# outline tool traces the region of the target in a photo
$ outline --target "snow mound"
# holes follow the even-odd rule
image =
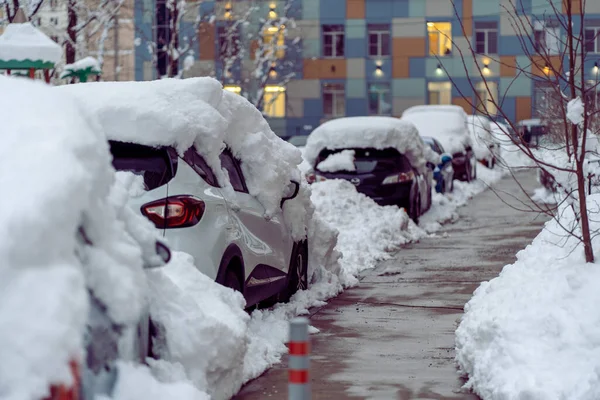
[[[526,399],[537,400],[558,399],[591,400],[600,398],[600,318],[596,308],[600,300],[597,284],[600,280],[600,268],[595,264],[585,264],[582,247],[574,237],[568,236],[554,219],[546,224],[545,228],[526,249],[518,253],[516,263],[506,266],[497,278],[481,284],[465,307],[465,313],[456,332],[457,360],[462,371],[469,375],[468,386],[485,399]],[[563,205],[560,210],[561,222],[567,228],[574,226],[574,216],[570,207]],[[587,199],[591,215],[598,213],[599,195],[592,195]],[[600,225],[591,219],[591,231],[598,231]],[[595,237],[593,245],[598,250],[600,239]]]
[[[467,129],[467,115],[461,107],[457,106],[415,106],[405,110],[401,119],[410,122],[416,126],[421,135],[434,137],[441,143],[445,151],[451,154],[461,153],[472,144]]]
[[[86,57],[71,64],[66,64],[63,71],[60,76],[61,79],[71,74],[78,72],[87,70],[91,72],[99,74],[102,70],[99,62],[96,58],[92,57]]]
[[[98,115],[108,139],[154,146],[174,146],[181,155],[194,144],[204,157],[225,190],[233,191],[226,172],[221,166],[219,156],[225,147],[230,147],[234,155],[240,159],[250,194],[256,197],[265,208],[265,216],[270,217],[278,212],[283,194],[292,179],[301,182],[301,174],[298,167],[303,160],[300,151],[277,136],[257,109],[243,97],[225,90],[219,82],[211,78],[192,78],[188,79],[166,79],[148,82],[104,82],[61,86],[54,90],[68,92],[85,105],[93,114]],[[287,225],[296,241],[306,237],[311,210],[297,211],[305,204],[309,204],[307,191],[301,191],[296,199],[286,202],[284,209]]]
[[[355,150],[343,150],[343,151],[329,155],[328,157],[317,165],[317,169],[323,172],[353,171],[357,170],[354,161],[355,163]]]
[[[585,113],[584,105],[581,98],[577,97],[577,98],[570,100],[567,105],[567,117],[572,124],[579,125],[584,122],[584,111]]]
[[[339,232],[337,249],[344,255],[341,261],[343,272],[342,278],[349,282],[356,282],[354,277],[364,270],[374,268],[377,262],[391,258],[392,253],[399,249],[401,245],[424,236],[425,232],[420,229],[410,220],[405,211],[395,206],[380,206],[370,198],[361,193],[357,192],[355,186],[344,180],[330,180],[312,184],[313,193],[311,199],[325,221],[335,227]]]
[[[334,150],[338,149],[371,148],[380,149],[393,148],[406,156],[413,167],[421,171],[425,171],[427,161],[439,164],[439,157],[435,153],[426,150],[430,146],[425,146],[416,128],[411,123],[390,117],[349,117],[336,119],[326,122],[318,127],[309,135],[303,154],[308,163],[314,166],[317,159],[322,150],[327,149]]]
[[[61,61],[62,57],[62,47],[48,37],[30,23],[11,23],[6,26],[4,32],[0,37],[0,59],[7,61],[13,60],[20,61],[38,61],[55,64]]]
[[[150,307],[152,320],[158,324],[161,334],[155,344],[160,359],[165,361],[154,362],[154,366],[157,376],[168,379],[164,372],[172,369],[166,362],[182,366],[187,378],[197,387],[205,390],[215,399],[228,399],[238,391],[242,383],[243,365],[239,362],[247,351],[247,324],[249,317],[244,311],[245,301],[240,293],[219,285],[196,269],[192,257],[184,253],[174,252],[173,259],[168,266],[147,272],[152,295]]]

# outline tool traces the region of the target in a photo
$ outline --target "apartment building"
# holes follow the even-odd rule
[[[279,81],[286,73],[274,73],[264,90],[272,95],[270,104],[264,109],[275,131],[282,136],[306,134],[327,119],[345,116],[378,115],[400,116],[407,107],[420,104],[458,104],[471,113],[482,107],[494,113],[489,97],[493,97],[513,121],[531,118],[539,102],[544,102],[546,87],[538,87],[531,78],[517,73],[517,67],[535,72],[505,7],[518,2],[520,18],[534,15],[543,20],[545,15],[553,15],[547,0],[336,0],[214,1],[204,0],[201,7],[201,22],[196,44],[196,62],[191,75],[214,75],[233,91],[245,91],[249,65],[243,62],[233,72],[225,71],[220,48],[223,43],[221,33],[230,22],[232,10],[258,4],[262,18],[269,18],[272,11],[276,14],[285,8],[289,18],[295,19],[294,33],[285,39],[288,47],[275,68],[285,64],[295,75],[288,83]],[[600,56],[600,1],[587,1],[585,28],[587,56],[583,67],[590,79],[597,79]],[[532,23],[529,32],[538,46],[559,57],[559,39],[563,33],[559,22]],[[152,62],[144,48],[139,47],[136,56],[136,79],[153,79]],[[147,30],[154,19],[151,0],[138,0],[145,4],[145,13],[136,13],[136,22]],[[561,9],[563,0],[555,0],[556,6]],[[470,98],[476,107],[470,106],[464,97]],[[301,49],[289,51],[299,43]],[[577,29],[582,20],[576,19]],[[478,71],[483,71],[485,82]]]

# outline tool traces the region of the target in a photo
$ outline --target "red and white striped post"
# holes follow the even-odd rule
[[[311,393],[309,379],[310,357],[310,344],[308,331],[309,323],[308,318],[299,317],[290,321],[290,340],[288,345],[289,349],[289,355],[288,368],[289,372],[288,397],[289,400],[311,400]]]

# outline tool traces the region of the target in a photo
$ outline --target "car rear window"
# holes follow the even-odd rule
[[[344,173],[353,173],[357,174],[396,171],[408,171],[412,168],[407,158],[394,149],[375,149],[369,148],[367,149],[350,149],[355,151],[355,163],[356,171],[344,171]],[[331,150],[327,149],[322,151],[317,159],[316,166],[330,155],[347,149],[341,149]]]
[[[146,191],[153,190],[166,184],[173,178],[176,171],[177,160],[177,156],[174,149],[167,147],[155,148],[137,144],[109,141],[110,147],[113,158],[113,167],[118,171],[128,171],[143,177]]]

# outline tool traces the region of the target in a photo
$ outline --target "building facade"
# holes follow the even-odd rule
[[[563,29],[558,21],[535,22],[532,18],[526,32],[533,42],[524,44],[514,25],[511,11],[514,0],[295,0],[266,1],[216,1],[204,0],[201,7],[194,65],[185,76],[212,75],[236,92],[261,89],[271,94],[263,109],[275,131],[283,137],[306,134],[327,119],[345,116],[380,115],[400,116],[409,106],[424,104],[457,104],[471,114],[483,107],[495,114],[492,98],[513,121],[531,118],[544,98],[545,88],[537,85],[531,75],[542,74],[541,67],[533,65],[528,51],[533,47],[542,46],[546,52],[559,58]],[[278,69],[264,86],[247,88],[248,76],[252,69],[252,51],[231,71],[224,66],[221,31],[230,23],[232,10],[248,8],[250,4],[259,5],[259,16],[268,20],[271,12],[280,13],[286,8],[286,18],[296,23],[288,23],[285,53],[271,68]],[[585,18],[586,58],[583,66],[590,79],[597,75],[600,58],[600,1],[587,1]],[[536,17],[541,21],[553,13],[547,0],[518,0],[517,18]],[[141,46],[136,54],[136,79],[154,79],[152,61]],[[152,19],[152,0],[137,0],[146,3],[145,14],[136,12],[136,21],[149,32]],[[558,10],[564,7],[562,0],[554,0]],[[582,19],[575,17],[576,29],[580,26]],[[280,80],[292,72],[293,79]]]

